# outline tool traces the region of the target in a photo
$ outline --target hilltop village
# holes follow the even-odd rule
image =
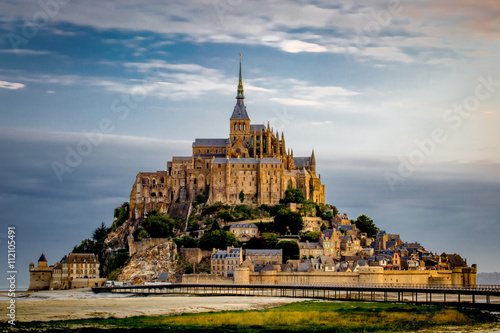
[[[179,282],[188,283],[302,283],[362,283],[476,284],[477,266],[470,265],[458,254],[432,253],[416,242],[408,243],[398,236],[379,229],[367,215],[360,215],[355,220],[338,212],[336,206],[325,204],[325,188],[318,173],[314,150],[306,157],[295,157],[292,149],[286,147],[284,133],[275,132],[268,124],[252,124],[246,109],[240,60],[239,77],[235,107],[229,119],[229,138],[197,138],[193,143],[191,156],[174,156],[164,171],[138,172],[128,201],[115,209],[115,218],[110,228],[103,224],[59,262],[49,267],[43,253],[36,266],[30,263],[30,290],[79,288],[102,285],[111,280],[121,283]]]

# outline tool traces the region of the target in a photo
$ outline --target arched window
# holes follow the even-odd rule
[[[234,123],[234,128],[235,132],[237,129],[237,125],[238,124]]]
[[[238,128],[240,131],[241,129],[241,123],[239,123]]]
[[[156,193],[152,192],[150,196],[152,197],[156,197]]]
[[[163,197],[163,193],[161,192],[159,192],[158,195],[159,197]]]

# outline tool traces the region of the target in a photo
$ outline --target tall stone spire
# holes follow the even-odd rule
[[[237,97],[236,95],[237,102],[233,111],[232,115],[230,119],[249,119],[244,103],[244,99],[243,86],[242,79],[241,58],[241,53],[240,56],[239,75],[239,79],[237,91]]]
[[[241,59],[241,53],[238,55],[240,56],[239,73],[239,80],[237,90],[237,99],[244,99],[244,93],[242,79]]]

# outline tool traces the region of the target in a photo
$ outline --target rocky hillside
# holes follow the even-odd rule
[[[130,282],[135,284],[139,283],[152,281],[158,278],[161,273],[169,273],[169,279],[174,277],[176,265],[176,255],[177,253],[175,243],[173,247],[166,244],[159,244],[134,254],[128,264],[123,268],[121,274],[117,277],[118,281]]]

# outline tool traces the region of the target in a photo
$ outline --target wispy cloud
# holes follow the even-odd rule
[[[0,50],[0,53],[12,54],[19,55],[49,55],[53,53],[48,51],[42,50],[20,49],[2,49],[4,50]]]
[[[0,88],[12,90],[15,90],[20,89],[25,87],[25,85],[21,83],[17,83],[4,81],[0,81]]]

